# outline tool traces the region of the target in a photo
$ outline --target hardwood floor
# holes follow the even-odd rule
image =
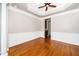
[[[69,44],[57,41],[53,40],[48,40],[41,37],[40,37],[38,38],[37,38],[33,40],[29,41],[19,45],[9,48],[8,55],[11,56],[79,56],[79,46]]]

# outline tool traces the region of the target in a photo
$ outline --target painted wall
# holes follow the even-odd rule
[[[43,37],[43,35],[44,37],[43,32],[39,31],[34,31],[36,32],[27,32],[15,33],[9,33],[8,37],[9,35],[9,39],[8,43],[9,41],[8,47],[11,47],[16,45],[21,44],[28,41],[32,40],[39,37]]]
[[[53,32],[51,33],[51,37],[54,41],[55,40],[67,43],[77,45],[79,46],[79,33],[72,33],[60,32]]]
[[[8,27],[9,31],[8,29],[9,33],[16,33],[25,32],[29,32],[40,31],[41,27],[40,29],[40,20],[37,19],[30,16],[27,15],[29,14],[26,15],[19,12],[14,11],[9,9],[8,14],[9,18],[8,16]]]
[[[44,37],[44,32],[40,31],[36,31],[38,32],[29,32],[19,33],[15,33],[9,34],[9,47],[15,46],[16,45],[21,44],[28,41],[32,40],[39,37]],[[79,46],[79,39],[78,41],[79,37],[79,34],[77,33],[72,33],[58,32],[51,32],[51,36],[52,40],[55,40],[67,43],[77,45]]]
[[[8,21],[9,25],[8,23],[9,27],[8,25],[9,33],[8,37],[9,39],[9,47],[19,44],[21,44],[22,43],[38,37],[43,37],[44,36],[44,32],[40,32],[43,31],[44,31],[44,19],[41,19],[39,20],[35,18],[31,17],[27,15],[22,14],[11,10],[7,11],[10,13],[8,13],[9,17],[8,16],[9,20],[8,18],[9,23]],[[64,13],[66,12],[60,13],[62,14],[52,15],[51,18],[51,28],[52,34],[53,32],[52,37],[53,38],[55,38],[55,40],[56,40],[69,43],[79,45],[78,43],[79,43],[77,40],[78,39],[79,39],[79,38],[78,38],[79,34],[77,36],[73,33],[79,33],[79,25],[78,26],[79,22],[79,9],[77,10],[73,10],[71,13],[71,11]],[[70,32],[73,34],[63,35],[62,37],[62,32],[63,32],[66,33],[70,33]],[[61,32],[60,34],[53,33],[54,32]],[[70,38],[73,36],[74,39]],[[68,37],[67,39],[66,41],[66,37]],[[76,41],[75,39],[76,37]],[[54,34],[54,37],[53,36]]]
[[[19,10],[17,11],[15,10],[16,8],[14,10],[12,9],[8,9],[8,44],[9,42],[8,47],[11,47],[15,45],[20,44],[25,42],[36,38],[39,37],[39,31],[41,31],[41,25],[40,27],[41,21],[39,19],[32,16],[29,16],[26,11],[26,13],[22,13],[24,12]],[[18,13],[18,11],[19,11],[19,12]]]
[[[53,17],[52,20],[52,33],[53,31],[56,32],[74,32],[79,33],[79,11],[75,11],[74,13],[74,11],[71,13],[63,14],[59,16]]]
[[[76,10],[73,10],[61,13],[50,16],[51,20],[51,31],[54,32],[66,32],[79,33],[79,9],[74,9]],[[44,25],[44,20],[40,22],[42,22],[41,26],[42,25]],[[44,27],[42,27],[42,30],[44,30]],[[45,17],[48,18],[50,17]],[[43,19],[44,19],[44,18],[43,17]]]

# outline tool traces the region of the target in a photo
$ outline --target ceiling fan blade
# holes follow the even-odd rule
[[[46,7],[45,11],[49,10],[48,9],[48,7]]]
[[[46,6],[41,6],[37,8],[42,8]]]
[[[56,5],[49,5],[49,7],[56,7]]]

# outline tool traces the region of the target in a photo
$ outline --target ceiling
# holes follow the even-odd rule
[[[45,4],[43,3],[14,3],[12,4],[8,4],[14,7],[18,8],[22,10],[30,13],[40,17],[44,17],[47,16],[58,13],[60,12],[69,10],[79,7],[79,4],[77,3],[51,3],[53,4],[57,6],[58,7],[54,8],[49,7],[47,12],[46,10],[45,12],[45,8],[40,8],[40,9],[37,7],[42,6]]]

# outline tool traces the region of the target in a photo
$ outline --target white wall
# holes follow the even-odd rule
[[[25,32],[21,33],[23,32],[19,33],[11,33],[7,36],[9,36],[9,42],[8,40],[9,44],[8,46],[11,47],[16,45],[21,44],[28,41],[32,40],[39,37],[43,37],[43,35],[44,37],[43,32],[39,31],[34,31],[36,32]]]
[[[79,33],[79,11],[74,12],[74,10],[72,13],[64,14],[60,16],[55,16],[57,17],[52,18],[52,26],[51,24],[52,28],[52,31],[57,32],[74,32]]]
[[[67,43],[77,45],[79,46],[79,33],[72,33],[60,32],[52,32],[51,35],[52,40],[55,40]]]
[[[40,22],[39,18],[34,18],[36,17],[30,16],[26,13],[28,12],[22,13],[24,12],[20,10],[16,11],[17,8],[13,8],[13,9],[8,8],[8,41],[9,45],[8,43],[9,47],[19,44],[20,44],[29,40],[39,37],[39,31],[41,31],[41,25],[40,27],[41,24],[41,20]]]
[[[9,43],[9,47],[15,46],[16,45],[21,44],[28,41],[32,40],[39,37],[44,37],[44,32],[40,31],[35,31],[37,32],[31,32],[19,33],[15,33],[9,34],[9,40],[10,38]],[[72,33],[58,32],[51,32],[51,39],[54,40],[55,40],[67,43],[77,45],[79,45],[79,34],[77,33]]]
[[[48,18],[51,18],[51,35],[52,39],[59,41],[60,41],[72,44],[79,45],[79,9],[76,9],[69,11],[58,14],[54,15],[51,15],[50,17],[46,17],[42,19]],[[44,25],[44,20],[42,20],[41,22],[41,26],[42,25]],[[42,28],[42,30],[44,30],[44,26]],[[55,32],[56,32],[56,33],[55,34]]]
[[[65,12],[54,15],[52,15],[50,16],[51,20],[51,31],[54,32],[72,32],[73,33],[74,32],[79,33],[79,9],[76,9],[72,10]],[[42,21],[42,25],[44,25],[44,22],[43,24],[44,21]],[[45,28],[41,29],[44,30],[44,29]],[[45,17],[48,18],[50,17]],[[43,19],[45,19],[44,17]]]
[[[34,18],[27,15],[29,14],[26,15],[19,12],[19,13],[15,11],[11,10],[7,11],[9,12],[8,17],[9,15],[8,19],[9,17],[9,25],[8,23],[9,27],[9,37],[8,35],[9,39],[9,47],[19,44],[20,44],[27,41],[31,40],[33,37],[33,39],[39,37],[43,37],[44,36],[44,32],[40,32],[40,31],[44,31],[44,20],[45,18],[42,19],[41,17],[40,21],[38,18]],[[79,39],[79,38],[76,39],[77,40],[71,38],[72,36],[75,37],[73,38],[77,37],[74,35],[74,36],[73,35],[74,33],[78,33],[79,33],[79,24],[78,26],[79,20],[79,9],[71,11],[70,11],[59,14],[54,15],[50,16],[51,18],[51,29],[52,33],[54,32],[64,32],[68,33],[72,32],[73,34],[71,35],[69,34],[67,34],[71,36],[70,37],[69,36],[70,40],[67,38],[67,40],[64,38],[69,37],[66,35],[67,36],[62,36],[61,33],[59,37],[65,37],[62,39],[63,38],[58,38],[58,36],[56,37],[55,34],[56,33],[52,34],[52,38],[53,38],[53,34],[55,39],[56,40],[69,43],[78,45],[79,41],[78,43],[77,39]],[[78,38],[79,34],[77,36]]]
[[[9,33],[16,33],[23,32],[27,32],[40,31],[40,20],[39,20],[36,18],[34,18],[30,16],[27,15],[29,14],[26,15],[16,11],[12,10],[9,9],[8,12],[8,17],[9,15],[8,20],[8,27],[9,31],[8,29]]]

